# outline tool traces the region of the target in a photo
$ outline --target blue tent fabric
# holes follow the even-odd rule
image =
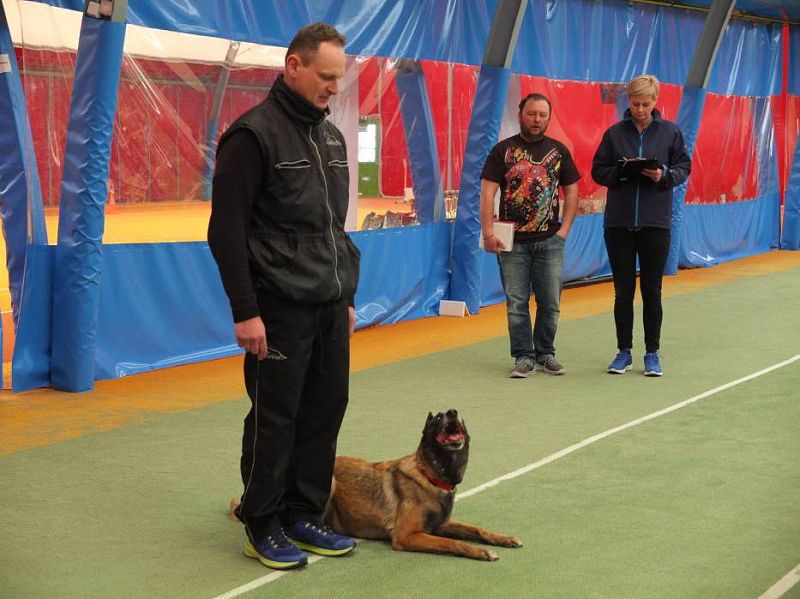
[[[682,233],[680,264],[682,268],[705,267],[769,251],[771,247],[771,233],[776,221],[777,193],[763,195],[757,199],[726,204],[694,204],[685,206],[685,217]],[[702,244],[692,243],[698,239],[704,239]]]
[[[710,92],[724,95],[763,96],[781,94],[782,72],[782,28],[780,24],[758,24],[735,20],[730,22],[720,44],[707,88]]]
[[[445,297],[449,279],[448,264],[453,225],[450,221],[435,224],[357,232],[351,233],[351,237],[361,251],[361,277],[355,300],[358,327],[396,323],[404,320],[427,317],[438,314],[439,301]]]
[[[800,142],[796,143],[791,171],[788,181],[784,206],[784,215],[781,245],[782,249],[800,250]]]
[[[33,244],[28,247],[20,313],[16,336],[12,367],[12,388],[14,392],[50,386],[51,359],[52,349],[51,334],[53,295],[53,277],[56,246],[41,244]]]
[[[6,257],[14,323],[18,323],[21,294],[29,234],[31,243],[48,243],[43,212],[39,173],[33,151],[33,144],[20,74],[4,8],[0,3],[0,54],[9,68],[8,72],[0,73],[0,114],[12,117],[0,119],[0,211],[6,248]]]
[[[579,0],[572,2],[532,2],[528,4],[512,66],[514,72],[559,79],[586,81],[622,82],[642,73],[655,73],[662,82],[678,85],[684,84],[704,22],[704,14],[645,4],[598,2],[591,0]],[[781,62],[781,25],[760,25],[732,20],[727,29],[712,69],[708,89],[716,93],[731,95],[768,95],[780,92]],[[563,40],[569,40],[568,52]]]
[[[415,211],[421,224],[427,224],[441,220],[444,195],[442,185],[440,166],[432,115],[424,74],[419,63],[415,61],[404,61],[396,67],[395,83],[397,87],[402,118],[410,160],[415,202]]]
[[[479,255],[484,252],[478,245],[481,228],[480,217],[480,177],[486,157],[497,141],[511,70],[483,65],[481,70],[475,95],[467,139],[468,154],[464,156],[453,245],[450,298],[465,302],[470,313],[478,313],[480,306],[480,295],[481,283],[479,265]]]
[[[102,268],[102,238],[110,154],[126,24],[84,17],[76,64],[60,203],[59,231],[55,270],[53,314],[53,350],[51,383],[56,388],[69,391],[85,391],[93,388],[95,377],[94,361]]]
[[[793,158],[789,168],[788,182],[784,202],[784,214],[781,247],[785,249],[800,250],[800,136],[798,136],[794,150]],[[789,65],[800,65],[800,27],[795,27],[790,31],[789,46]],[[800,68],[790,68],[788,77],[787,88],[788,93],[800,97]]]
[[[596,2],[592,0],[580,0],[576,2],[529,2],[512,65],[512,71],[552,78],[588,81],[626,81],[643,72],[658,72],[660,79],[668,83],[683,84],[694,47],[702,29],[703,20],[700,14],[680,14],[674,10],[667,11],[662,7],[631,3]]]
[[[97,329],[97,349],[94,368],[98,380],[120,377],[164,367],[234,355],[242,352],[234,338],[232,317],[216,266],[206,242],[180,242],[182,243],[120,244],[104,245],[102,255],[103,284],[101,289]],[[141,289],[152,290],[143,295]]]
[[[789,63],[790,67],[788,74],[787,90],[789,94],[796,95],[800,95],[800,68],[797,68],[800,63],[800,27],[792,27],[789,32]]]
[[[708,266],[767,251],[779,245],[779,195],[776,152],[771,114],[771,101],[767,98],[754,98],[753,125],[759,176],[757,197],[750,200],[729,203],[699,204],[685,207],[686,217],[684,221],[686,228],[681,237],[679,263],[680,267],[691,267]]]
[[[297,0],[290,4],[280,1],[237,2],[214,0],[160,0],[151,2],[128,2],[128,24],[270,45],[287,46],[298,29],[314,21],[324,21],[337,27],[348,38],[347,52],[356,55],[429,59],[476,65],[480,64],[496,4],[496,0],[449,0],[433,2],[420,2],[416,0],[392,0],[388,2],[331,2],[327,0]],[[84,11],[84,0],[37,0],[56,7]]]
[[[98,380],[114,378],[187,363],[241,354],[233,336],[233,325],[227,300],[206,242],[170,243],[105,245],[102,254],[103,281],[97,327],[97,349],[94,368]],[[352,238],[362,253],[362,271],[374,274],[363,278],[356,297],[357,323],[358,328],[436,315],[447,286],[447,259],[453,223],[440,224],[353,233]],[[46,385],[48,381],[28,376],[19,383],[32,387]],[[154,290],[142,295],[141,289]]]
[[[689,157],[693,156],[707,92],[704,88],[692,88],[686,87],[683,92],[677,120],[677,124],[683,133],[684,139]],[[665,267],[665,275],[676,275],[678,270],[684,211],[684,205],[688,180],[673,189],[673,201],[670,248]]]

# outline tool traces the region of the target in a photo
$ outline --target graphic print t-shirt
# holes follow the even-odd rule
[[[515,241],[540,241],[554,234],[560,227],[559,218],[559,186],[567,186],[578,181],[580,176],[569,151],[564,144],[546,136],[537,141],[528,142],[518,134],[500,142],[490,151],[480,178],[499,183],[500,189],[499,220],[515,222]]]

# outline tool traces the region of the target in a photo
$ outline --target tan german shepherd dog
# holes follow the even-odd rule
[[[467,465],[470,438],[463,420],[456,410],[428,415],[416,453],[397,459],[374,463],[352,457],[336,457],[331,497],[325,513],[326,523],[338,533],[360,538],[390,540],[394,550],[451,554],[492,562],[500,557],[493,551],[464,542],[471,541],[492,545],[513,548],[523,546],[520,538],[491,532],[483,528],[449,519],[453,508],[456,487],[462,480]]]

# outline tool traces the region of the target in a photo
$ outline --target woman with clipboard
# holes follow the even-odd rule
[[[655,107],[659,91],[659,80],[650,74],[631,79],[626,88],[628,106],[622,120],[609,128],[605,133],[593,159],[592,176],[597,183],[608,187],[604,219],[604,238],[614,281],[615,297],[614,312],[618,353],[607,368],[608,373],[623,374],[632,368],[633,326],[633,300],[635,294],[637,257],[639,262],[645,344],[644,375],[660,377],[663,373],[659,352],[662,318],[661,291],[663,274],[669,250],[673,188],[687,179],[691,168],[691,162],[680,130],[675,123],[663,119]]]

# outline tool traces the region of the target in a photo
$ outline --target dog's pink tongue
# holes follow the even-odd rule
[[[463,433],[457,433],[450,434],[444,433],[439,433],[437,436],[437,441],[442,445],[454,444],[462,442],[464,438]]]

